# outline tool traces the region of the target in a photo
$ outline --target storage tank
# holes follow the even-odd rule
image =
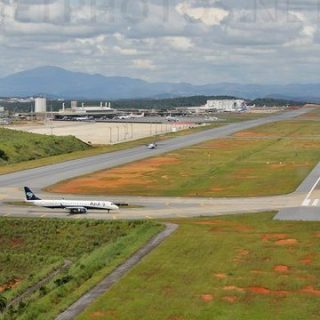
[[[74,111],[78,110],[77,109],[77,103],[78,105],[77,101],[71,101],[71,109]]]
[[[47,103],[46,98],[36,98],[35,101],[35,113],[46,113],[47,111]]]

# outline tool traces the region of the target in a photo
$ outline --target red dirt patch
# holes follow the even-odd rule
[[[250,226],[244,225],[236,225],[235,228],[236,231],[241,232],[248,232],[254,230],[254,228]]]
[[[212,221],[205,221],[195,222],[192,224],[201,225],[216,225],[227,224],[227,222],[222,220],[214,220]]]
[[[295,239],[285,239],[283,240],[279,240],[275,242],[277,245],[284,246],[291,245],[295,245],[299,242]]]
[[[97,311],[93,312],[90,314],[90,318],[96,319],[99,318],[103,318],[110,317],[114,318],[116,316],[116,312],[114,310],[110,310],[108,311]]]
[[[313,235],[317,238],[320,238],[320,232],[317,232]]]
[[[1,286],[0,287],[0,293],[5,291],[6,290],[15,288],[20,284],[22,280],[17,278],[15,279],[13,279],[7,282]]]
[[[210,191],[215,192],[221,192],[225,190],[224,188],[213,188],[211,189],[210,190]]]
[[[289,267],[285,265],[276,265],[278,266],[274,266],[273,270],[280,273],[288,272],[289,271]]]
[[[240,249],[242,250],[239,250],[234,260],[236,262],[240,262],[242,259],[243,258],[249,255],[250,251],[245,249]]]
[[[234,291],[241,292],[245,292],[245,289],[239,287],[233,286],[225,286],[223,289],[227,291]]]
[[[316,289],[312,286],[308,286],[304,288],[299,292],[304,293],[310,294],[316,296],[320,296],[320,290]]]
[[[288,291],[280,290],[272,290],[262,287],[252,287],[248,288],[248,290],[253,293],[263,295],[286,295],[290,293]]]
[[[310,265],[313,263],[313,259],[314,257],[312,255],[308,255],[306,256],[302,259],[300,261],[302,264],[306,265]]]
[[[13,238],[15,239],[11,239],[11,244],[13,247],[17,247],[22,245],[24,244],[24,240],[21,238]]]
[[[97,193],[101,193],[105,192],[112,193],[121,193],[121,189],[128,186],[133,185],[145,186],[152,185],[152,181],[147,175],[157,171],[161,166],[166,165],[175,164],[180,161],[176,158],[171,156],[165,157],[158,157],[137,162],[120,167],[91,174],[86,176],[63,182],[54,186],[48,190],[55,192],[78,193],[92,192]]]
[[[234,296],[226,296],[222,298],[222,300],[232,304],[233,303],[237,302],[238,301],[238,297]]]
[[[288,234],[280,233],[275,233],[273,234],[266,234],[262,235],[261,239],[264,241],[277,240],[281,240],[286,239],[288,238]]]
[[[213,301],[213,296],[209,294],[203,294],[205,295],[201,295],[201,300],[208,303],[209,302]]]
[[[219,273],[214,275],[216,277],[214,278],[221,279],[226,279],[227,277],[227,275],[223,273]]]

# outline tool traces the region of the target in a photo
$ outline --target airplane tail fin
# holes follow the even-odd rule
[[[41,200],[41,199],[36,196],[29,187],[24,187],[24,189],[27,202],[28,201]]]

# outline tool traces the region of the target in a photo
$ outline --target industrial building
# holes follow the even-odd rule
[[[222,100],[208,100],[206,105],[200,107],[201,110],[208,111],[212,110],[213,111],[228,112],[232,112],[246,110],[246,104],[245,100],[237,99],[226,99]]]
[[[62,110],[61,108],[60,113],[72,113],[77,114],[96,113],[101,113],[108,112],[113,110],[111,107],[111,102],[100,102],[100,105],[96,106],[97,105],[89,106],[85,105],[85,103],[81,103],[81,104],[80,108],[77,101],[71,101],[71,108],[66,108],[65,103],[63,103]]]

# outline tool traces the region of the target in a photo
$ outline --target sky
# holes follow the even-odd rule
[[[185,82],[197,84],[228,82],[265,84],[308,83],[320,82],[320,36],[319,32],[320,18],[320,0],[162,0],[0,0],[0,77],[24,70],[46,65],[59,66],[69,70],[103,74],[107,76],[128,76],[155,82]]]

